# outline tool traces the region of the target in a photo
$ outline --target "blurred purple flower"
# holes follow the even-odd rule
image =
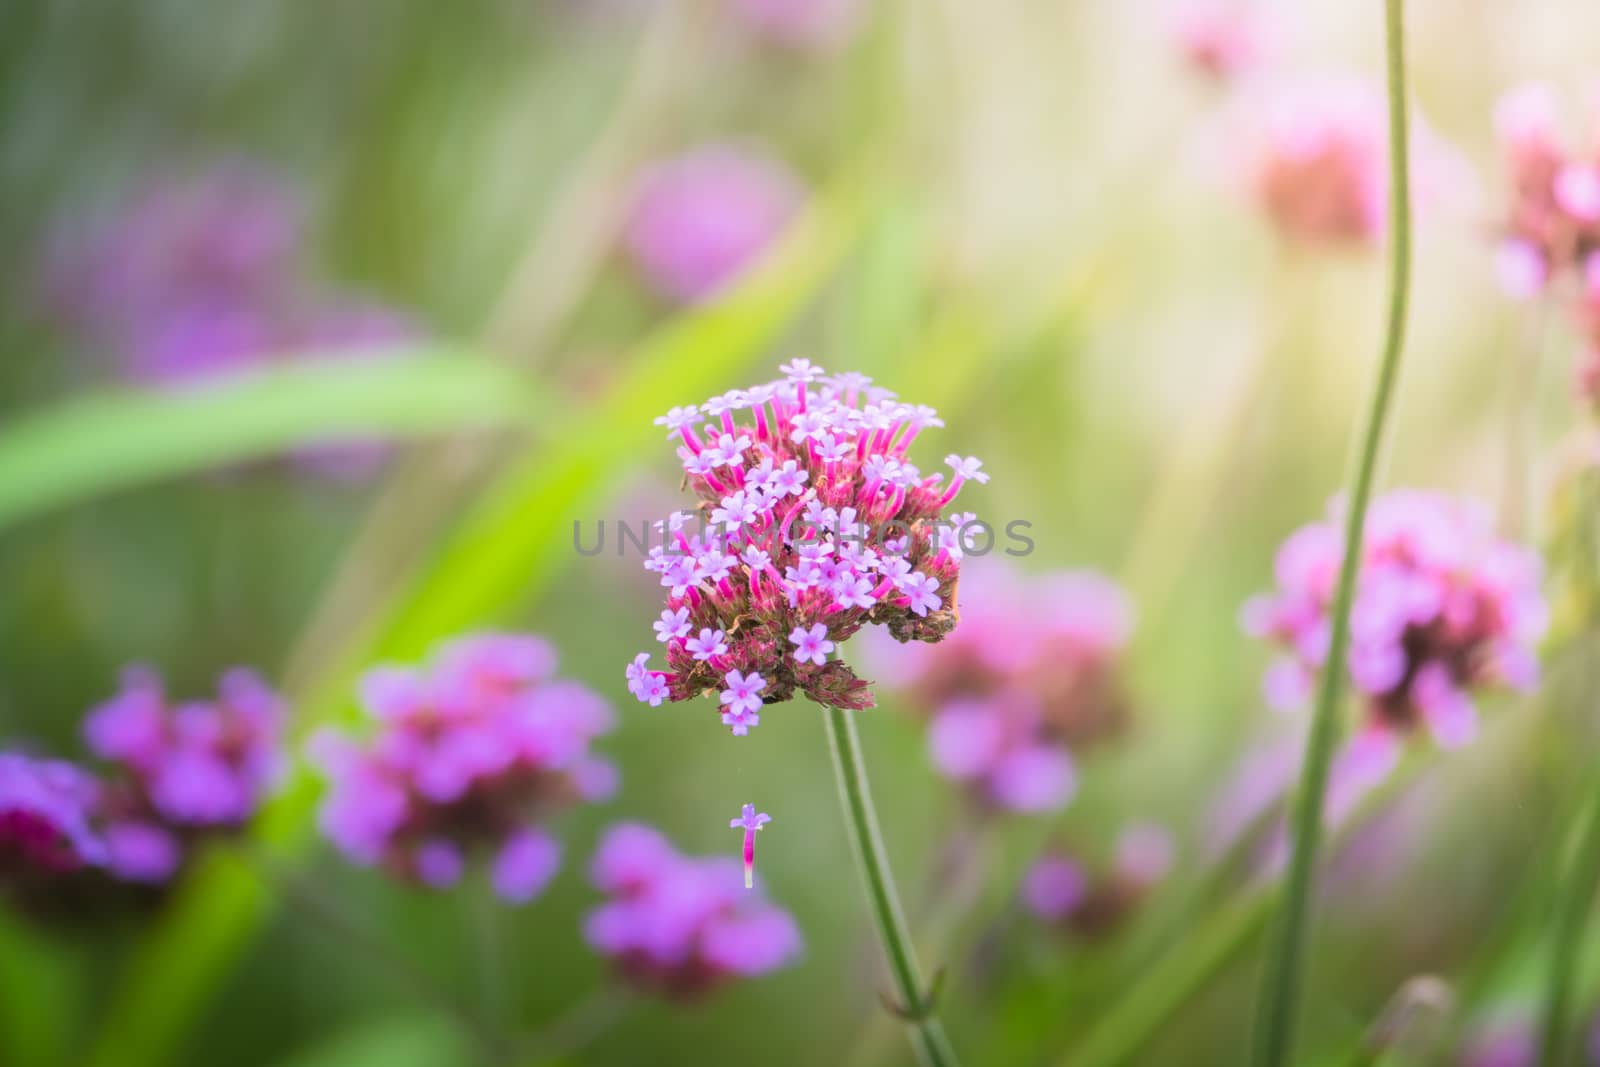
[[[1092,745],[1120,731],[1128,717],[1117,674],[1117,660],[1132,628],[1132,609],[1125,595],[1111,581],[1091,572],[1062,572],[1030,579],[995,561],[969,562],[958,627],[938,646],[873,644],[872,649],[886,683],[904,688],[913,707],[930,718],[929,749],[934,765],[949,778],[966,784],[983,802],[1015,813],[1055,811],[1068,804],[1077,779],[1071,750]]]
[[[285,177],[245,161],[232,161],[193,175],[163,178],[134,193],[109,220],[73,228],[59,237],[47,272],[46,299],[54,315],[85,343],[115,355],[123,377],[146,386],[181,387],[264,365],[268,360],[361,357],[388,351],[419,334],[416,324],[406,316],[353,294],[337,291],[311,278],[304,267],[308,242],[303,204]],[[307,451],[312,466],[330,474],[368,473],[381,450],[360,445]]]
[[[33,758],[18,753],[0,752],[0,885],[17,880],[44,880],[106,862],[106,846],[90,825],[100,789],[91,775],[71,763]]]
[[[758,976],[793,962],[801,950],[800,932],[788,912],[741,888],[739,863],[720,857],[690,857],[679,855],[659,832],[640,824],[620,824],[610,829],[600,843],[592,865],[592,881],[611,898],[587,916],[583,931],[590,945],[610,960],[629,983],[676,998],[700,996],[734,978]]]
[[[96,816],[104,823],[111,871],[131,881],[162,881],[171,876],[181,863],[185,843],[199,834],[239,829],[250,819],[278,779],[282,763],[280,740],[284,711],[281,699],[252,672],[234,669],[221,677],[216,700],[171,704],[157,675],[144,667],[126,670],[120,693],[91,712],[83,727],[90,750],[115,767],[101,794]]]
[[[362,700],[377,729],[364,743],[329,732],[314,738],[313,751],[332,783],[321,813],[321,829],[355,864],[381,864],[396,876],[438,888],[456,883],[474,851],[489,852],[492,884],[502,899],[519,904],[538,895],[560,866],[560,846],[541,825],[554,811],[577,802],[603,799],[616,785],[611,766],[590,753],[590,743],[613,726],[610,709],[600,697],[580,684],[555,678],[556,654],[545,641],[529,634],[478,634],[453,641],[440,648],[428,669],[378,668],[362,679]]]
[[[649,286],[668,301],[696,304],[714,298],[760,258],[797,214],[806,194],[799,180],[776,160],[731,144],[712,144],[650,166],[640,177],[626,228],[626,246],[635,264]]]
[[[1511,201],[1504,222],[1500,258],[1500,277],[1509,294],[1522,300],[1539,294],[1552,279],[1563,274],[1581,277],[1591,257],[1600,250],[1600,216],[1595,210],[1600,184],[1600,161],[1593,147],[1573,152],[1563,131],[1560,99],[1554,88],[1535,82],[1506,92],[1497,105],[1494,118],[1501,153],[1510,182]]]
[[[1527,691],[1537,682],[1536,644],[1545,629],[1548,612],[1540,589],[1541,563],[1533,553],[1496,537],[1490,517],[1482,507],[1438,493],[1401,490],[1375,500],[1367,521],[1361,573],[1351,616],[1351,638],[1347,667],[1373,727],[1405,733],[1425,724],[1441,744],[1451,748],[1471,741],[1477,727],[1472,692],[1494,684]],[[1328,520],[1300,529],[1284,544],[1277,557],[1277,592],[1252,599],[1242,612],[1246,631],[1282,646],[1287,655],[1272,669],[1269,699],[1304,696],[1328,654],[1330,606],[1341,558],[1341,507],[1335,504]]]

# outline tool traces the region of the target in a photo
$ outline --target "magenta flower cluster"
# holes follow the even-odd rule
[[[796,216],[806,196],[802,182],[781,163],[750,148],[728,143],[710,144],[652,165],[639,177],[625,233],[626,249],[643,279],[662,298],[675,303],[700,303],[716,297],[755,263]]]
[[[1583,278],[1600,248],[1600,155],[1592,146],[1585,151],[1571,151],[1562,128],[1561,105],[1556,91],[1548,85],[1531,84],[1513,90],[1500,99],[1495,115],[1496,131],[1510,184],[1511,203],[1503,225],[1498,264],[1501,283],[1511,295],[1525,298],[1537,295],[1562,274]]]
[[[322,349],[371,350],[407,340],[416,331],[407,317],[356,294],[342,292],[309,277],[305,263],[310,242],[301,199],[282,177],[250,161],[231,161],[192,175],[163,178],[136,192],[109,217],[69,228],[59,236],[46,294],[55,315],[83,341],[118,358],[125,377],[143,384],[178,385],[214,375],[256,367],[271,356]]]
[[[1434,492],[1403,490],[1375,499],[1368,515],[1358,587],[1352,613],[1348,671],[1373,727],[1404,734],[1425,723],[1441,744],[1460,745],[1476,733],[1475,691],[1495,684],[1526,691],[1537,683],[1536,643],[1545,629],[1548,612],[1540,589],[1541,565],[1534,553],[1496,537],[1489,512],[1477,504]],[[1265,687],[1269,702],[1279,708],[1297,708],[1309,699],[1314,677],[1326,660],[1331,632],[1329,613],[1342,555],[1341,508],[1335,503],[1327,520],[1299,529],[1281,548],[1276,560],[1277,590],[1249,601],[1242,616],[1247,631],[1282,646],[1285,653],[1269,670]]]
[[[657,420],[677,442],[688,486],[699,499],[699,530],[692,527],[695,515],[678,512],[661,525],[666,544],[653,547],[646,565],[669,594],[654,631],[665,647],[668,671],[652,669],[644,652],[626,669],[629,692],[651,706],[717,692],[722,722],[739,736],[759,724],[762,705],[790,700],[797,691],[824,705],[856,710],[873,704],[868,684],[831,654],[866,624],[883,624],[898,641],[939,641],[955,626],[955,592],[962,555],[961,532],[971,516],[941,517],[966,482],[987,482],[978,459],[950,455],[951,479],[920,473],[907,454],[924,429],[943,424],[931,408],[902,403],[858,373],[829,377],[805,359],[781,367],[784,379],[713,397],[703,405],[675,409]]]
[[[280,776],[283,709],[281,699],[252,672],[237,669],[222,676],[216,700],[171,703],[158,676],[147,668],[126,670],[120,693],[91,712],[84,725],[88,747],[107,767],[98,775],[70,763],[32,759],[16,754],[0,754],[0,868],[16,875],[30,872],[35,881],[92,866],[128,882],[163,883],[176,874],[190,847],[206,837],[238,830],[253,816]]]
[[[592,881],[610,898],[586,917],[584,935],[592,947],[610,960],[626,980],[642,988],[680,998],[703,994],[732,978],[758,976],[795,961],[802,947],[798,928],[788,912],[765,901],[760,892],[741,889],[740,864],[730,857],[692,857],[680,855],[657,830],[630,822],[612,827],[601,841],[592,864]]]
[[[171,703],[157,674],[143,667],[125,671],[121,692],[92,712],[84,726],[89,747],[98,757],[115,765],[120,772],[107,777],[99,812],[113,872],[130,880],[158,882],[172,876],[182,859],[184,842],[199,833],[237,830],[249,820],[280,776],[282,760],[280,741],[285,709],[280,698],[254,673],[240,669],[222,675],[216,700]]]
[[[1131,633],[1133,612],[1127,597],[1112,581],[1096,573],[1077,570],[1027,577],[996,561],[971,561],[960,626],[936,646],[873,645],[882,681],[903,689],[915,708],[930,717],[929,748],[934,765],[948,777],[967,786],[983,804],[1022,813],[1060,810],[1072,798],[1076,780],[1073,750],[1105,739],[1123,728],[1127,715],[1118,675],[1118,658]]]
[[[90,775],[71,763],[33,758],[17,753],[0,753],[0,884],[64,874],[105,863],[105,844],[92,826],[100,786]]]
[[[1578,389],[1600,411],[1600,151],[1592,144],[1574,152],[1563,132],[1560,102],[1553,87],[1535,83],[1515,89],[1502,98],[1496,112],[1497,131],[1510,182],[1510,202],[1498,251],[1497,268],[1502,287],[1512,296],[1527,300],[1548,292],[1563,279],[1571,279],[1577,296],[1571,303],[1586,347],[1578,365]]]
[[[542,825],[556,812],[575,803],[603,799],[615,791],[614,767],[590,752],[592,741],[612,728],[612,712],[604,700],[581,684],[554,677],[557,656],[545,641],[532,635],[482,634],[457,639],[440,649],[427,668],[380,668],[369,673],[362,682],[362,703],[375,722],[375,733],[364,741],[326,732],[313,739],[313,752],[330,777],[332,787],[320,814],[322,830],[355,864],[380,865],[399,878],[440,889],[458,883],[475,851],[489,853],[492,884],[500,897],[519,904],[536,896],[560,867],[560,846]]]

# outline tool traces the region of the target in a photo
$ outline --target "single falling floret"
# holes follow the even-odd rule
[[[757,814],[753,804],[743,804],[741,816],[730,821],[729,828],[744,829],[743,844],[744,882],[746,889],[753,889],[754,847],[756,833],[767,823],[771,821],[771,817],[765,813]]]

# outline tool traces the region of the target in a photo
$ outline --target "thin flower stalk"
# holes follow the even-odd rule
[[[1327,666],[1322,673],[1316,711],[1308,741],[1293,821],[1293,848],[1281,911],[1269,944],[1255,1033],[1253,1061],[1259,1067],[1281,1067],[1292,1059],[1297,1015],[1303,981],[1312,897],[1322,829],[1323,800],[1338,736],[1338,716],[1345,679],[1345,663],[1366,517],[1401,361],[1409,296],[1410,268],[1410,200],[1402,0],[1386,0],[1391,221],[1390,302],[1378,376],[1367,410],[1348,507],[1343,556],[1334,605]]]

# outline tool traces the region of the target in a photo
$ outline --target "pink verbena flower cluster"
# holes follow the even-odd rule
[[[1600,138],[1592,134],[1576,149],[1564,134],[1559,96],[1549,84],[1529,84],[1510,91],[1501,99],[1495,114],[1497,132],[1510,183],[1511,203],[1505,219],[1496,262],[1501,287],[1512,297],[1531,300],[1570,278],[1573,295],[1571,305],[1585,345],[1577,370],[1577,391],[1600,411]]]
[[[654,164],[640,176],[625,233],[626,248],[644,281],[662,298],[677,303],[699,303],[715,298],[763,255],[797,214],[806,195],[801,181],[777,160],[735,144],[711,144]]]
[[[1383,231],[1387,199],[1385,110],[1381,96],[1369,84],[1340,82],[1332,85],[1316,85],[1283,95],[1272,107],[1254,165],[1253,185],[1260,204],[1282,235],[1291,240],[1313,244],[1366,246],[1374,242]]]
[[[868,684],[830,654],[868,623],[883,624],[897,641],[939,641],[955,626],[955,594],[962,554],[961,529],[971,516],[940,517],[967,481],[987,482],[978,460],[951,455],[952,480],[923,475],[907,458],[910,446],[926,427],[943,425],[931,408],[901,403],[858,373],[826,377],[821,369],[800,358],[782,368],[784,379],[713,397],[701,407],[675,408],[657,421],[677,440],[688,486],[699,499],[700,531],[688,529],[693,515],[678,513],[662,525],[666,546],[654,546],[645,565],[669,592],[655,631],[666,647],[667,671],[653,670],[642,652],[626,670],[630,692],[652,706],[718,691],[723,723],[739,736],[758,724],[761,706],[791,699],[798,690],[817,703],[854,710],[872,705]]]
[[[95,813],[108,849],[108,867],[120,877],[133,881],[162,882],[173,875],[182,861],[186,845],[203,835],[238,830],[250,819],[278,780],[282,762],[280,739],[285,710],[280,697],[252,672],[238,668],[221,676],[216,700],[171,703],[156,672],[135,666],[124,673],[121,692],[91,712],[83,729],[92,753],[115,766],[101,790]]]
[[[969,561],[969,592],[963,599],[961,625],[937,646],[891,646],[881,642],[873,647],[883,682],[903,688],[915,709],[930,717],[929,748],[934,763],[943,774],[968,786],[981,802],[1004,810],[1031,812],[1059,810],[1072,798],[1076,778],[1072,752],[1120,733],[1129,716],[1118,673],[1118,658],[1131,633],[1133,609],[1124,593],[1109,579],[1088,571],[1065,571],[1037,577],[1024,576],[997,561]]]
[[[631,823],[613,826],[601,841],[592,865],[592,881],[611,898],[587,916],[583,931],[590,945],[610,959],[624,978],[642,988],[681,998],[704,994],[733,978],[759,976],[792,962],[802,950],[800,932],[788,912],[765,901],[759,892],[742,889],[738,862],[727,857],[684,857],[655,829]]]
[[[1583,279],[1600,247],[1600,139],[1574,150],[1564,133],[1559,96],[1549,84],[1529,84],[1514,89],[1501,98],[1495,113],[1496,132],[1510,184],[1511,205],[1504,220],[1497,269],[1503,286],[1509,294],[1523,299],[1537,295],[1562,274]]]
[[[0,752],[0,886],[70,873],[105,862],[105,844],[91,826],[100,788],[94,778],[71,763],[33,758],[18,753]]]
[[[612,728],[612,713],[604,700],[581,684],[555,678],[556,654],[546,642],[532,635],[480,634],[452,641],[439,650],[428,668],[379,668],[362,679],[362,703],[376,722],[377,732],[365,742],[326,732],[313,740],[313,753],[331,778],[331,790],[321,811],[321,829],[355,864],[380,865],[397,877],[439,889],[460,880],[472,852],[492,852],[492,885],[502,898],[519,904],[536,896],[560,867],[560,844],[540,826],[559,808],[608,797],[615,789],[615,768],[589,752],[592,741]]]
[[[1541,563],[1533,553],[1496,537],[1488,511],[1475,503],[1432,492],[1402,490],[1375,499],[1367,519],[1360,575],[1352,613],[1348,669],[1372,726],[1404,734],[1425,723],[1441,744],[1460,745],[1476,735],[1473,691],[1496,683],[1525,691],[1537,682],[1536,644],[1546,627],[1547,609],[1540,589]],[[1301,706],[1309,697],[1314,676],[1326,660],[1331,630],[1329,614],[1342,556],[1342,508],[1335,502],[1328,519],[1299,529],[1280,549],[1276,563],[1278,590],[1249,601],[1242,615],[1246,631],[1284,646],[1286,653],[1268,672],[1265,690],[1270,703],[1283,709]]]
[[[1110,862],[1103,871],[1093,872],[1071,854],[1058,848],[1046,852],[1029,868],[1021,890],[1023,903],[1038,920],[1085,937],[1105,934],[1120,924],[1171,871],[1175,848],[1170,832],[1165,827],[1149,823],[1130,825],[1118,836]]]
[[[1376,243],[1386,226],[1388,202],[1388,149],[1387,104],[1378,86],[1362,79],[1338,78],[1286,87],[1276,94],[1260,128],[1248,164],[1248,180],[1259,204],[1281,235],[1291,242],[1316,246],[1366,248]],[[1417,115],[1412,117],[1412,174],[1414,197],[1421,208],[1445,199],[1459,199],[1472,184],[1470,172],[1458,154],[1446,146]]]

